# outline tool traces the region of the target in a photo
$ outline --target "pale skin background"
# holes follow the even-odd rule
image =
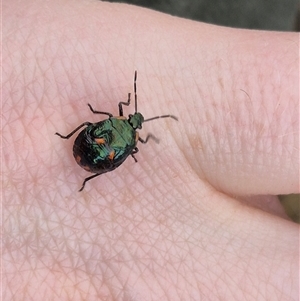
[[[269,300],[276,301],[299,300],[299,226],[288,220],[275,194],[299,193],[299,34],[240,30],[214,26],[177,18],[132,6],[91,1],[30,1],[3,2],[3,132],[2,136],[3,152],[2,208],[3,212],[3,300],[231,300]],[[169,113],[178,116],[179,120],[158,120],[145,124],[140,137],[150,132],[160,138],[160,144],[139,145],[138,164],[130,156],[122,166],[87,183],[84,192],[78,192],[84,178],[90,175],[78,166],[72,156],[73,139],[63,140],[53,134],[57,131],[65,135],[84,121],[97,121],[103,117],[91,114],[86,104],[91,103],[95,109],[118,114],[118,101],[126,101],[128,92],[133,92],[133,70],[138,70],[138,109],[146,118]],[[131,107],[125,110],[125,115],[134,112]]]

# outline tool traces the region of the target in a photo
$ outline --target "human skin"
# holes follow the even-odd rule
[[[276,196],[280,194],[299,193],[299,34],[230,29],[177,18],[133,6],[92,1],[14,1],[3,3],[3,44],[2,139],[3,279],[3,300],[228,300],[232,301],[251,300],[299,300],[299,227],[286,217]],[[130,157],[117,169],[91,180],[82,192],[78,192],[84,178],[91,175],[77,165],[72,155],[73,136],[70,140],[61,140],[54,132],[67,134],[84,121],[98,121],[108,117],[92,114],[86,105],[118,115],[118,102],[127,100],[127,92],[133,92],[133,70],[137,70],[138,108],[145,118],[168,113],[178,116],[179,120],[166,119],[145,123],[140,133],[141,138],[150,132],[160,138],[160,143],[139,144],[138,164]],[[125,109],[125,114],[133,113],[133,105]]]

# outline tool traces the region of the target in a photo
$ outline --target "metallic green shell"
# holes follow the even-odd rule
[[[138,136],[137,132],[125,117],[110,117],[110,118],[97,123],[93,123],[80,132],[74,143],[73,150],[73,154],[78,164],[88,171],[100,174],[113,170],[123,163],[136,147]],[[97,143],[97,139],[103,139],[103,143]],[[111,156],[113,151],[113,159]]]

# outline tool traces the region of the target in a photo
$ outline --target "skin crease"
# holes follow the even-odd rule
[[[230,29],[177,18],[133,6],[87,1],[6,1],[3,5],[3,155],[3,206],[3,300],[240,300],[299,300],[299,227],[287,219],[275,194],[299,193],[299,79],[299,34]],[[84,191],[77,193],[84,178],[91,175],[77,165],[72,155],[73,139],[63,140],[53,134],[57,131],[65,135],[84,121],[98,121],[107,117],[93,115],[86,104],[91,103],[95,109],[118,114],[118,101],[126,101],[128,92],[133,92],[133,70],[137,70],[138,108],[145,118],[168,113],[178,116],[179,120],[156,120],[145,124],[140,132],[141,138],[150,132],[160,138],[160,144],[139,145],[136,164],[130,156],[118,169],[88,182]],[[133,113],[134,106],[125,109],[125,114]]]

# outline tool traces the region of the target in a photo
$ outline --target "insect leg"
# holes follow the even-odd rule
[[[89,107],[92,112],[92,113],[97,114],[102,114],[110,116],[108,117],[113,117],[113,114],[107,112],[99,111],[94,110],[90,104],[88,104]]]
[[[137,75],[137,71],[135,71],[134,76],[134,87],[135,103],[135,113],[137,113],[137,90],[136,85]],[[130,95],[132,94],[128,93],[128,101],[126,102],[120,102],[119,105],[119,115],[122,116],[123,116],[123,110],[122,105],[124,105],[129,106],[130,104],[130,100],[131,102]]]
[[[59,136],[63,139],[68,139],[77,131],[82,127],[84,126],[88,126],[92,124],[89,122],[84,122],[70,133],[68,135],[64,136],[57,132],[55,134]]]
[[[136,147],[135,147],[132,152],[131,155],[137,164],[137,162],[138,162],[134,155],[135,154],[140,150]]]
[[[131,99],[130,98],[131,95],[132,94],[128,93],[128,101],[126,102],[119,102],[118,107],[119,105],[119,116],[123,116],[123,110],[122,105],[124,105],[129,106],[130,104]]]
[[[80,192],[84,189],[86,182],[87,182],[92,179],[102,174],[95,174],[91,176],[86,178],[85,179],[83,182],[82,186],[79,191]]]
[[[142,143],[146,144],[147,143],[149,139],[153,139],[156,143],[159,143],[159,139],[157,138],[153,135],[152,134],[148,134],[145,140],[139,137],[139,138],[138,140]]]

